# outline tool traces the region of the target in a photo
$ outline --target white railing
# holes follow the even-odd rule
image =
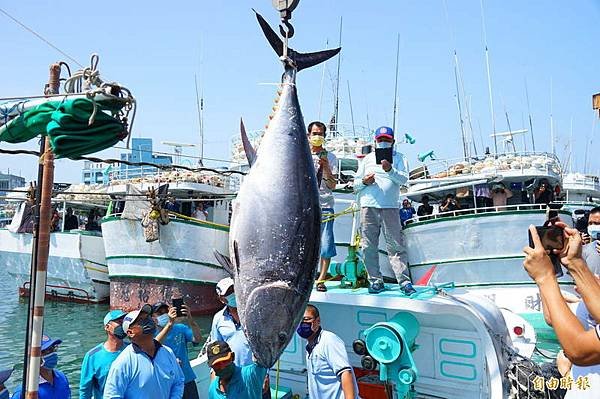
[[[493,175],[508,171],[520,172],[522,175],[524,171],[533,169],[548,175],[560,175],[561,171],[560,163],[558,159],[554,154],[548,153],[521,152],[519,153],[491,154],[479,157],[474,157],[467,159],[461,158],[438,160],[427,164],[423,164],[419,167],[412,170],[410,174],[410,180],[448,178],[486,174]]]
[[[483,214],[498,213],[518,211],[544,210],[548,209],[546,204],[517,204],[515,205],[484,207],[461,209],[433,214],[424,216],[415,216],[407,221],[407,224],[415,223],[426,220],[444,219],[471,214]]]

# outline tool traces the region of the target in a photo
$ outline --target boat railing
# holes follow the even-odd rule
[[[590,189],[595,190],[600,190],[600,182],[598,176],[585,175],[581,174],[569,174],[564,176],[563,181],[563,185],[565,190],[571,189],[570,185],[571,186],[583,186]],[[574,190],[578,187],[573,187]]]
[[[415,223],[427,220],[445,219],[460,216],[478,214],[503,213],[516,211],[547,210],[547,204],[516,204],[514,205],[483,207],[472,208],[453,210],[455,211],[449,211],[423,216],[415,216],[411,219],[407,221],[407,224]]]
[[[87,302],[91,301],[92,298],[87,291],[83,289],[70,286],[62,286],[58,285],[46,284],[46,295],[52,298],[56,298],[76,300],[83,300]],[[26,292],[30,292],[31,285],[30,281],[25,281],[22,286],[22,290]]]
[[[410,179],[414,181],[431,179],[448,178],[486,174],[487,175],[502,175],[503,172],[509,171],[524,174],[524,172],[534,169],[547,175],[559,175],[561,171],[559,159],[553,154],[542,152],[521,152],[517,153],[491,154],[478,157],[449,159],[437,160],[426,164],[424,163],[410,172]]]

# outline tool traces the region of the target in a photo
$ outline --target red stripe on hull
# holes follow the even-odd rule
[[[153,304],[160,302],[171,303],[172,294],[174,289],[177,289],[182,295],[185,304],[190,307],[192,314],[197,315],[203,315],[214,314],[223,307],[215,291],[215,286],[207,283],[196,283],[158,279],[153,279],[143,278],[139,279],[111,277],[110,286],[110,303],[111,309],[121,309],[128,311],[139,309],[141,305],[148,303]]]

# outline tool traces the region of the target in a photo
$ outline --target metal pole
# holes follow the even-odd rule
[[[29,359],[27,371],[26,391],[25,399],[38,399],[39,376],[41,359],[41,341],[43,332],[44,310],[47,272],[50,238],[50,222],[52,214],[51,195],[52,197],[54,166],[54,156],[50,148],[49,138],[45,138],[45,150],[40,156],[40,162],[43,162],[43,178],[41,184],[39,233],[37,253],[37,261],[35,267],[35,286],[30,287],[33,295],[33,310],[31,330],[29,345]],[[59,64],[51,64],[50,69],[50,75],[45,94],[58,94],[60,82],[59,81],[61,68]]]
[[[396,123],[397,101],[397,94],[398,82],[399,60],[399,49],[400,39],[400,35],[398,32],[397,39],[397,46],[396,59],[395,80],[394,100],[393,105],[393,130],[395,133],[396,129]]]

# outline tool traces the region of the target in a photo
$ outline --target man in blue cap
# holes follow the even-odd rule
[[[113,362],[126,346],[123,341],[127,334],[123,330],[122,323],[126,313],[121,310],[112,310],[105,315],[104,320],[104,329],[107,334],[107,338],[105,342],[99,344],[85,354],[82,364],[80,381],[79,396],[80,399],[102,399],[106,380],[108,373]]]
[[[4,384],[10,377],[13,371],[13,369],[9,369],[5,370],[0,370],[0,399],[9,399],[10,394],[9,393],[8,389],[6,388]]]
[[[59,339],[54,339],[44,334],[41,341],[41,352],[42,362],[40,368],[38,395],[38,399],[71,399],[71,394],[68,380],[64,373],[56,369],[59,357],[57,352],[59,344],[63,342]],[[21,387],[19,385],[11,399],[22,399]]]
[[[391,128],[383,126],[375,130],[375,151],[368,154],[359,165],[354,181],[354,189],[358,196],[361,209],[361,246],[368,275],[370,293],[379,293],[385,290],[382,274],[379,265],[379,255],[378,250],[379,236],[382,229],[386,241],[389,260],[396,278],[403,293],[409,296],[416,292],[412,285],[408,272],[406,262],[406,253],[399,214],[399,198],[400,188],[408,181],[407,165],[404,156],[394,150],[394,133]],[[387,159],[386,154],[391,154],[391,158]]]

